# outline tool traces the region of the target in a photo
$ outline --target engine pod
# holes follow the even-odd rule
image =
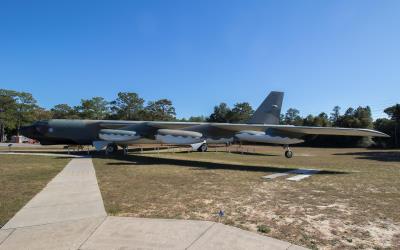
[[[157,134],[156,136],[156,140],[166,144],[170,144],[187,145],[203,142],[204,140],[201,133],[192,131],[179,130],[165,129],[159,129]]]
[[[106,141],[115,142],[128,142],[137,140],[141,138],[135,131],[121,130],[105,129],[103,129],[99,131],[99,138]]]

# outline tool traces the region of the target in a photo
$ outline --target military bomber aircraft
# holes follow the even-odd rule
[[[285,149],[285,157],[290,158],[294,155],[288,146],[295,144],[302,143],[306,135],[328,135],[347,136],[388,137],[388,135],[375,130],[355,128],[319,127],[284,125],[279,125],[279,121],[284,93],[273,91],[265,99],[248,122],[244,124],[223,123],[189,122],[145,121],[92,120],[73,120],[55,119],[36,122],[30,126],[22,127],[20,131],[24,136],[37,140],[43,145],[66,144],[71,145],[92,145],[98,150],[105,148],[107,154],[115,153],[119,146],[123,148],[125,153],[128,145],[135,144],[156,143],[180,145],[191,145],[194,150],[207,151],[207,144],[229,144],[235,141],[274,144],[282,145]]]

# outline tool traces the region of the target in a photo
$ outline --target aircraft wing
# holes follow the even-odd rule
[[[127,121],[104,120],[100,121],[93,121],[98,123],[100,123],[99,124],[101,128],[110,129],[115,129],[122,128],[139,125],[140,126],[146,126],[161,129],[180,129],[189,127],[203,124],[207,124],[208,123],[192,122],[174,122],[152,121]]]
[[[377,131],[369,129],[349,128],[327,127],[315,127],[303,126],[281,125],[262,125],[240,124],[217,124],[215,123],[210,125],[227,130],[234,131],[264,131],[270,128],[275,129],[281,132],[285,132],[298,134],[309,135],[327,135],[350,136],[357,136],[380,137],[389,137],[387,134]]]
[[[158,129],[189,129],[193,126],[204,125],[234,132],[247,131],[265,131],[268,129],[273,129],[282,132],[304,135],[327,135],[350,136],[384,137],[389,137],[387,134],[377,131],[369,129],[350,128],[328,127],[292,126],[294,125],[279,125],[257,124],[242,124],[220,123],[185,122],[165,122],[161,121],[137,122],[131,122],[105,121],[100,125],[105,128],[113,128],[130,126],[135,125],[149,126]]]
[[[181,129],[190,127],[204,124],[208,124],[209,123],[193,122],[167,122],[157,121],[153,121],[151,122],[146,122],[147,125],[155,128],[164,129]]]

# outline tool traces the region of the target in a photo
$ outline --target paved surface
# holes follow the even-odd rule
[[[24,155],[41,156],[49,156],[62,157],[75,158],[79,158],[84,157],[86,156],[80,155],[67,154],[49,153],[36,153],[18,152],[1,152],[0,150],[0,155]]]
[[[204,221],[152,219],[106,216],[106,214],[91,158],[76,158],[71,161],[46,187],[22,208],[0,231],[0,249],[117,249],[305,249],[286,242],[263,236],[236,228],[212,222]]]
[[[0,147],[7,147],[11,144],[13,148],[14,147],[33,147],[31,148],[36,147],[42,147],[42,145],[38,144],[23,143],[0,143]]]

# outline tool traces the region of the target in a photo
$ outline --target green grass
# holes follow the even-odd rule
[[[8,220],[14,216],[16,212],[20,209],[51,180],[54,176],[60,172],[70,159],[52,157],[36,156],[10,155],[0,155],[0,181],[1,185],[0,190],[0,228],[5,225]]]
[[[295,158],[289,159],[284,158],[282,147],[247,147],[248,154],[217,152],[197,153],[158,153],[147,151],[142,154],[132,154],[127,157],[107,158],[100,156],[94,160],[97,174],[107,212],[114,215],[161,218],[174,218],[217,221],[255,232],[259,231],[259,225],[267,225],[268,230],[263,230],[267,235],[311,248],[365,248],[369,247],[382,248],[395,248],[400,242],[400,152],[358,149],[329,149],[295,148]],[[261,176],[297,168],[312,168],[324,171],[300,182],[291,182],[282,178],[266,181]],[[225,216],[219,219],[217,214],[220,209],[225,211]]]

